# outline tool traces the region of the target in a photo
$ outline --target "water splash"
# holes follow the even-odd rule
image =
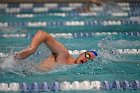
[[[25,76],[27,74],[32,74],[30,73],[25,72],[27,73],[24,72],[26,71],[30,69],[31,72],[32,68],[31,70],[32,64],[28,62],[25,61],[27,60],[15,60],[13,56],[14,55],[9,55],[7,56],[6,56],[0,59],[0,65],[1,63],[0,68],[0,72],[5,73],[9,72],[14,73],[21,76]]]
[[[112,1],[108,1],[106,2],[105,2],[102,4],[103,10],[105,13],[120,12],[123,12],[122,8],[118,5],[116,5],[118,4]]]
[[[134,40],[130,40],[122,39],[121,36],[119,40],[119,37],[117,40],[115,39],[110,35],[108,36],[107,37],[102,39],[101,42],[98,43],[99,49],[100,47],[99,52],[99,58],[102,59],[102,62],[108,62],[106,63],[115,61],[120,62],[133,62],[131,61],[135,62],[133,61],[138,62],[140,59],[138,56],[140,55],[133,54],[131,55],[132,54],[127,55],[129,54],[113,54],[113,50],[114,51],[118,49],[123,49],[121,50],[126,49],[133,49],[137,48],[136,49],[140,47],[140,42],[138,40],[132,41]]]
[[[52,71],[48,72],[41,71],[38,69],[36,67],[37,64],[48,57],[51,53],[49,49],[45,48],[47,47],[43,45],[41,45],[35,53],[26,59],[22,60],[15,60],[13,56],[13,51],[12,47],[10,52],[6,54],[2,53],[0,53],[1,54],[0,63],[1,64],[0,67],[0,71],[1,73],[5,73],[9,72],[14,73],[18,75],[23,76],[35,74],[48,74],[60,72],[63,72],[76,67],[78,65],[67,65],[57,64],[57,65]]]
[[[0,53],[0,65],[1,63],[0,68],[0,72],[4,74],[8,72],[16,74],[22,76],[36,74],[42,74],[42,72],[41,72],[36,69],[35,70],[35,65],[37,64],[36,60],[37,61],[41,59],[38,59],[38,53],[36,53],[32,56],[26,59],[22,60],[14,59],[14,53],[15,55],[14,50],[14,48],[13,47],[9,48],[11,49],[8,53],[4,54],[6,53]],[[22,48],[23,50],[23,47]]]
[[[132,46],[133,47],[138,47],[139,45],[139,41],[131,41],[120,39],[116,41],[117,40],[113,40],[112,36],[107,36],[107,37],[102,39],[100,43],[98,45],[100,49],[98,53],[99,53],[99,55],[97,59],[95,61],[97,62],[94,62],[100,66],[113,74],[115,74],[121,77],[122,75],[127,74],[134,73],[133,68],[134,70],[133,66],[135,67],[135,66],[140,63],[134,64],[136,62],[139,62],[140,58],[136,56],[140,56],[138,55],[131,55],[125,54],[127,55],[122,54],[124,55],[120,54],[112,54],[112,52],[110,51],[115,50],[119,48],[126,48],[130,47],[129,48]],[[133,63],[134,65],[132,66]]]
[[[52,71],[48,72],[49,74],[52,73],[63,72],[67,72],[65,71],[71,70],[77,67],[78,65],[77,64],[71,65],[66,65],[58,64],[57,67],[55,67]]]
[[[98,45],[100,49],[98,53],[99,53],[99,56],[97,60],[101,59],[99,60],[102,61],[104,63],[106,63],[107,61],[107,63],[111,61],[109,60],[113,60],[118,56],[114,56],[111,54],[112,50],[115,50],[115,48],[109,45],[108,46],[108,41],[110,41],[111,37],[110,35],[108,36],[107,37],[102,39],[101,42],[98,43]],[[115,58],[114,59],[114,57],[115,57]]]

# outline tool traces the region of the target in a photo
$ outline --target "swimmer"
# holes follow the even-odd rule
[[[47,71],[52,70],[55,66],[56,68],[57,64],[65,64],[63,65],[68,64],[68,65],[73,64],[82,64],[90,60],[94,59],[97,55],[98,54],[94,51],[87,51],[83,53],[80,54],[79,57],[75,58],[70,55],[66,47],[61,43],[54,38],[46,32],[39,30],[35,35],[33,38],[31,43],[29,47],[15,54],[14,57],[16,59],[24,59],[28,57],[34,53],[36,51],[40,44],[44,43],[49,48],[52,53],[48,58],[36,65],[36,68],[42,71]]]
[[[75,10],[79,11],[80,12],[91,12],[90,8],[92,4],[96,4],[97,6],[101,6],[103,2],[102,0],[87,0],[87,4],[84,5],[86,6],[76,8]]]
[[[102,4],[102,0],[89,0],[90,3],[93,3],[97,5],[97,6],[101,6]]]

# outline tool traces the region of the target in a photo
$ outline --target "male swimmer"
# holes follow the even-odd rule
[[[103,0],[89,0],[89,3],[93,3],[99,6],[102,4]]]
[[[49,57],[42,62],[41,62],[38,64],[37,64],[36,68],[42,71],[47,71],[52,70],[55,66],[56,68],[57,64],[82,64],[90,60],[94,59],[97,55],[98,54],[94,51],[87,51],[79,55],[79,57],[75,58],[72,57],[72,55],[70,55],[67,49],[63,44],[59,42],[54,38],[46,32],[39,30],[35,35],[33,38],[31,43],[29,47],[16,54],[14,57],[16,58],[14,59],[24,59],[28,57],[34,53],[37,49],[39,45],[43,43],[47,46],[48,46],[48,47],[52,53]]]
[[[84,5],[84,6],[76,8],[77,11],[82,12],[91,12],[90,8],[92,4],[93,3],[97,5],[97,6],[101,6],[103,2],[103,0],[86,0],[87,4]]]

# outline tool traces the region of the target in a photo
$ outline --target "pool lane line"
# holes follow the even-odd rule
[[[113,35],[123,35],[136,37],[140,37],[140,32],[135,32],[137,31],[133,32],[82,32],[68,33],[50,33],[50,35],[51,35],[55,38],[63,38],[68,39],[77,38],[81,38],[86,37],[84,38],[88,37],[86,38],[91,37],[98,36]],[[23,34],[0,34],[0,38],[26,38],[30,39],[35,35],[33,34],[25,34],[21,33]]]
[[[105,81],[90,81],[86,80],[84,81],[80,81],[82,82],[76,81],[70,82],[66,81],[62,82],[53,82],[49,84],[48,82],[34,82],[30,84],[25,82],[19,83],[14,82],[12,83],[0,83],[0,91],[4,92],[13,91],[20,92],[18,91],[23,92],[41,92],[58,91],[65,91],[78,90],[82,91],[80,90],[107,90],[105,91],[114,90],[139,90],[140,88],[140,81],[138,80],[129,81],[125,80],[120,81],[116,80],[112,81],[113,82]]]

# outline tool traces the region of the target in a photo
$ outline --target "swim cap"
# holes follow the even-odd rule
[[[86,52],[91,52],[96,56],[98,56],[97,52],[95,51],[88,51]]]

